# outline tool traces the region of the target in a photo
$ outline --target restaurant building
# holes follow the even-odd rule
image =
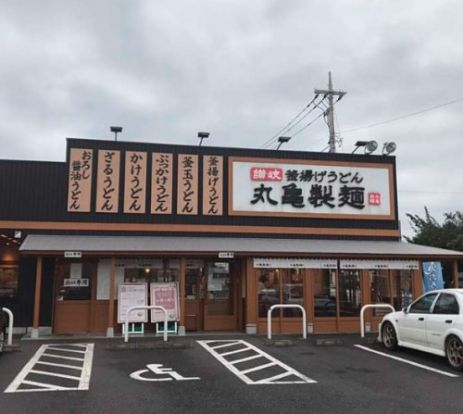
[[[199,331],[239,331],[262,334],[266,331],[267,310],[274,304],[298,304],[307,311],[307,332],[358,332],[361,305],[372,303],[389,303],[399,310],[423,292],[422,262],[445,262],[451,270],[444,275],[446,287],[458,286],[458,260],[463,259],[463,253],[401,242],[398,214],[395,158],[391,156],[205,147],[79,139],[67,139],[66,162],[0,160],[0,304],[13,310],[16,325],[32,335],[90,333],[112,335],[122,332],[118,299],[126,286],[137,284],[146,286],[146,295],[150,297],[158,284],[169,283],[177,288],[177,334]],[[273,312],[273,332],[299,333],[302,320],[299,309],[279,309]],[[367,313],[367,321],[374,330],[382,315],[378,311]],[[145,314],[145,332],[155,328]]]

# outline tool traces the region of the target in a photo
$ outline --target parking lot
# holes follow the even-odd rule
[[[224,337],[188,337],[185,347],[146,349],[110,349],[109,345],[119,342],[102,340],[82,341],[22,341],[21,352],[6,353],[0,359],[0,405],[5,413],[174,413],[200,413],[205,412],[238,413],[420,413],[460,412],[463,401],[462,390],[463,375],[451,370],[444,359],[419,352],[402,349],[393,353],[385,351],[381,345],[362,341],[355,335],[340,335],[336,337],[341,343],[329,346],[316,345],[315,340],[321,337],[312,337],[305,341],[293,338],[294,345],[285,347],[268,346],[263,337],[237,335]]]

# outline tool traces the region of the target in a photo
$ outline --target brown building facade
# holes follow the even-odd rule
[[[408,244],[400,241],[397,201],[395,158],[388,156],[315,153],[187,146],[77,139],[68,139],[66,163],[0,161],[0,242],[0,304],[12,308],[18,315],[19,324],[37,336],[41,331],[62,334],[87,332],[113,335],[121,331],[120,298],[122,286],[145,285],[148,297],[165,284],[176,286],[178,299],[177,332],[181,334],[198,331],[240,331],[263,334],[266,330],[267,312],[273,304],[301,305],[307,314],[307,332],[355,332],[360,330],[359,313],[363,304],[390,303],[398,310],[422,293],[422,261],[444,261],[453,269],[444,276],[447,286],[458,286],[458,262],[463,253]],[[301,311],[296,308],[274,310],[272,320],[274,332],[288,333],[301,332]],[[366,316],[373,329],[382,315],[377,311]],[[153,319],[146,315],[145,331],[153,329]]]

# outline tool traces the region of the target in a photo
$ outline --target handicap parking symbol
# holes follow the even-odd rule
[[[143,381],[181,381],[196,380],[200,380],[200,377],[184,377],[175,371],[170,368],[163,368],[163,364],[148,364],[145,369],[138,370],[130,374],[131,378],[136,380]],[[153,377],[152,374],[159,376],[163,377]]]

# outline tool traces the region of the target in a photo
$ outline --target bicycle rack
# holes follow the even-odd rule
[[[8,334],[7,345],[11,346],[12,344],[13,329],[13,325],[14,319],[13,314],[10,309],[3,307],[2,310],[6,313],[7,313],[9,321],[8,328]]]
[[[366,309],[373,308],[381,308],[381,307],[385,308],[385,307],[389,308],[394,312],[395,310],[393,306],[389,304],[384,303],[382,304],[372,304],[364,305],[361,309],[360,315],[361,333],[361,338],[364,338],[365,334],[364,319],[364,312]]]
[[[272,335],[271,314],[274,309],[279,308],[297,308],[301,310],[302,311],[303,319],[302,325],[303,329],[303,339],[306,339],[307,337],[306,316],[306,312],[304,308],[300,305],[294,304],[275,304],[270,307],[267,313],[267,336],[270,341]]]
[[[167,343],[168,331],[167,327],[168,325],[168,321],[167,310],[162,306],[152,305],[154,306],[134,306],[129,308],[126,313],[126,316],[124,324],[125,325],[124,342],[128,342],[129,327],[129,323],[128,319],[129,313],[133,311],[134,310],[142,310],[147,309],[145,310],[157,309],[161,310],[164,314],[164,324],[163,341]]]

